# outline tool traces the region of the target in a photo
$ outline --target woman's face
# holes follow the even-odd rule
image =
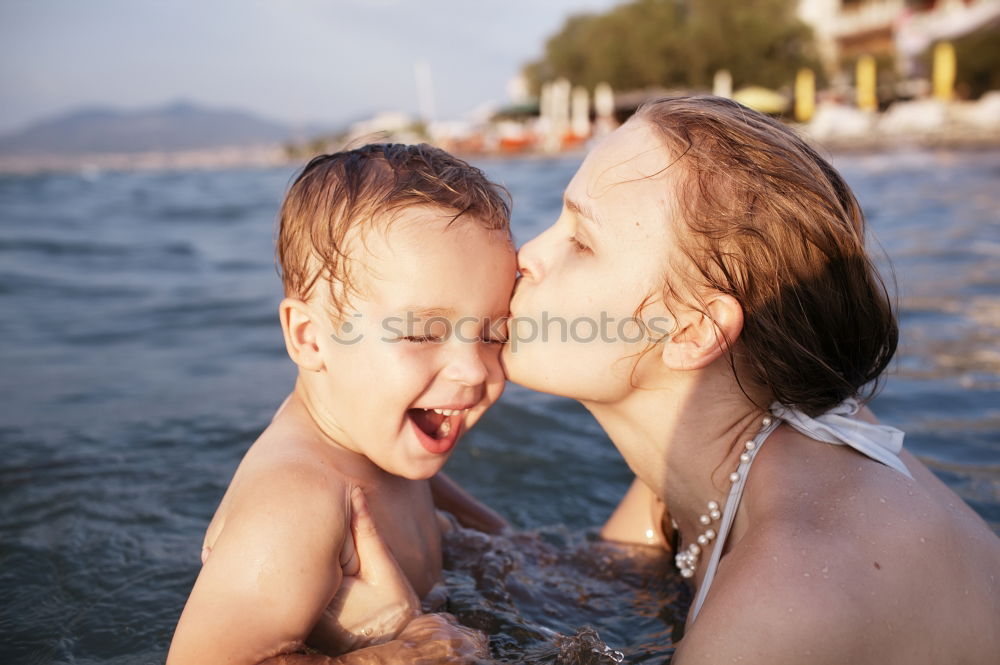
[[[639,354],[671,329],[662,301],[663,279],[672,243],[672,184],[678,169],[668,167],[672,161],[655,130],[642,121],[632,120],[604,139],[593,149],[567,187],[560,216],[552,226],[520,249],[519,257],[520,278],[511,303],[510,342],[503,351],[509,379],[533,389],[591,402],[614,402],[625,396],[659,357],[655,350],[639,358]],[[636,323],[636,310],[649,297],[649,304],[642,312],[643,327]]]

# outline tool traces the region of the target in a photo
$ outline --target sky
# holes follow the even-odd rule
[[[572,13],[603,11],[621,0],[0,0],[0,133],[15,131],[35,121],[81,107],[148,108],[183,99],[210,107],[242,109],[292,124],[317,123],[333,127],[384,110],[419,111],[414,61],[423,60],[429,65],[436,120],[456,119],[487,103],[507,103],[507,84],[523,64],[541,55],[545,42]]]

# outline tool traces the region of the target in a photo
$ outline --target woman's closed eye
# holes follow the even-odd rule
[[[588,245],[584,244],[578,236],[575,235],[570,237],[569,239],[577,251],[583,253],[592,251]]]

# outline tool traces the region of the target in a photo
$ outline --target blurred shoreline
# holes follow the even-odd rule
[[[823,152],[840,153],[891,152],[912,149],[936,149],[966,151],[983,151],[1000,149],[1000,130],[978,130],[959,128],[936,132],[913,132],[905,134],[888,134],[876,131],[869,132],[863,135],[816,137],[807,126],[792,125],[800,135]]]
[[[887,152],[912,149],[945,149],[971,151],[1000,149],[1000,93],[993,92],[976,102],[944,102],[925,100],[898,103],[879,113],[868,112],[844,105],[822,104],[809,124],[788,124],[823,153]],[[304,164],[312,155],[341,149],[332,143],[312,145],[312,150],[281,143],[182,150],[119,153],[0,155],[0,175],[32,175],[48,173],[78,173],[86,177],[110,171],[216,170],[294,167]],[[435,140],[410,134],[396,135],[391,133],[369,136],[368,140],[412,142],[426,140],[467,159],[546,158],[575,153],[583,154],[595,138],[566,142],[560,150],[549,152],[537,149],[537,142],[512,151],[490,135],[490,127],[484,127],[474,141]]]
[[[104,172],[155,171],[207,171],[282,168],[294,168],[305,164],[308,159],[301,157],[290,158],[282,146],[264,148],[173,152],[153,152],[133,154],[109,154],[62,156],[0,157],[0,176],[29,176],[49,174],[77,173],[85,177],[97,177]],[[974,152],[1000,150],[1000,131],[985,132],[945,132],[934,134],[888,135],[874,133],[864,136],[838,137],[817,140],[799,127],[800,133],[815,147],[826,154],[906,151],[913,149],[939,149]],[[467,152],[458,149],[452,152],[467,160],[486,159],[533,159],[544,160],[572,154],[586,155],[586,145],[558,153]]]
[[[175,151],[156,151],[125,153],[106,153],[71,155],[22,155],[12,156],[0,155],[0,175],[32,175],[46,173],[78,172],[84,175],[96,175],[104,171],[206,170],[219,170],[249,168],[270,168],[293,164],[298,161],[290,159],[284,145],[271,145]]]

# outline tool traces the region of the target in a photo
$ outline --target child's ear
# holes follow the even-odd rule
[[[320,371],[324,367],[317,336],[322,334],[318,325],[313,319],[313,314],[307,304],[301,300],[293,298],[284,298],[279,305],[279,315],[287,352],[289,356],[302,370],[311,371]]]
[[[742,307],[736,299],[726,294],[715,294],[708,299],[702,311],[686,308],[677,316],[674,332],[662,341],[663,347],[661,354],[662,360],[667,367],[674,370],[686,370],[701,369],[709,365],[725,353],[742,331],[743,321]]]

